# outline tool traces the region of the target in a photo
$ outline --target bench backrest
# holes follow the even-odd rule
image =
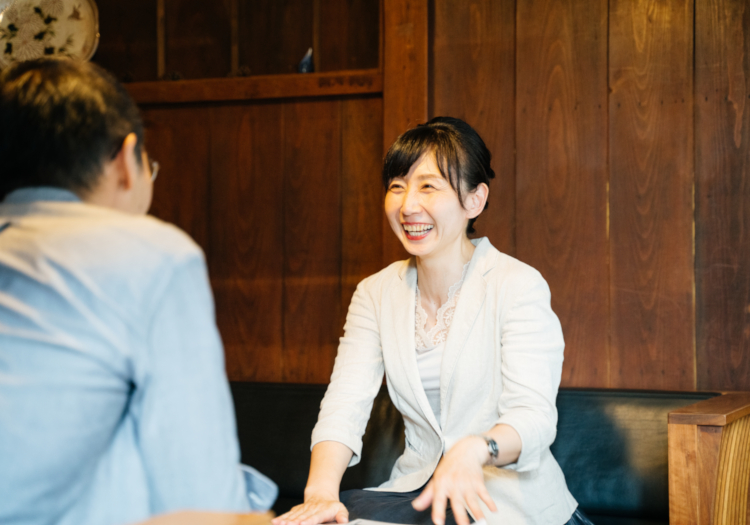
[[[667,441],[667,415],[671,410],[718,395],[710,393],[682,393],[581,389],[561,389],[557,401],[559,415],[558,432],[552,451],[564,471],[569,488],[583,509],[594,514],[641,517],[666,518],[668,514]],[[281,497],[288,502],[301,501],[309,467],[310,436],[326,386],[235,382],[232,386],[243,462],[253,466],[278,483]],[[364,439],[361,464],[347,470],[341,489],[376,486],[389,478],[392,465],[404,449],[404,423],[383,387],[375,401]]]

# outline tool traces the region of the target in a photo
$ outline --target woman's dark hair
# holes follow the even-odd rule
[[[429,121],[405,132],[397,138],[386,154],[382,174],[382,180],[386,190],[393,178],[405,176],[417,160],[426,152],[430,151],[434,152],[438,168],[442,176],[446,179],[457,194],[462,207],[464,193],[474,191],[480,183],[488,184],[495,174],[490,165],[491,155],[483,140],[472,127],[460,119],[449,117],[435,117]],[[475,218],[468,221],[467,234],[474,233]]]
[[[95,188],[105,163],[117,154],[126,136],[132,132],[137,135],[136,158],[140,164],[144,130],[138,108],[122,85],[97,65],[72,60],[48,58],[15,63],[0,74],[0,199],[15,189],[33,186],[54,186],[77,192],[85,192]]]

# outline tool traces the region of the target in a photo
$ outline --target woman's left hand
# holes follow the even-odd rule
[[[487,445],[483,438],[478,436],[469,436],[457,442],[441,460],[431,480],[421,494],[413,501],[413,507],[420,512],[432,505],[432,521],[437,525],[444,525],[447,501],[450,500],[452,510],[458,525],[469,525],[470,521],[466,511],[468,507],[477,521],[485,517],[478,502],[482,500],[491,511],[496,512],[496,507],[487,490],[483,478],[482,467],[489,458]]]

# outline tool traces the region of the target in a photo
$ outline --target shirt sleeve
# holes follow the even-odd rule
[[[152,513],[159,513],[181,509],[193,509],[242,512],[251,509],[244,477],[239,465],[239,452],[232,400],[224,367],[223,349],[215,322],[213,301],[202,255],[198,254],[176,267],[159,298],[147,329],[148,342],[134,387],[133,411],[138,430],[138,439],[150,492]]]
[[[320,441],[337,441],[351,449],[353,453],[349,466],[359,464],[362,447],[362,439],[372,408],[373,402],[382,384],[384,368],[376,310],[372,298],[366,291],[366,280],[358,285],[350,304],[330,383],[321,405],[318,421],[313,431],[311,448]]]
[[[549,286],[540,276],[530,282],[517,297],[502,327],[501,339],[503,390],[499,400],[499,418],[496,424],[506,424],[517,430],[522,442],[522,451],[516,463],[504,467],[521,472],[534,470],[539,466],[541,453],[553,443],[556,435],[557,416],[556,399],[561,377],[564,345],[563,336],[559,320],[551,308]]]

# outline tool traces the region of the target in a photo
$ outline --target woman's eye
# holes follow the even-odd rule
[[[402,186],[398,184],[394,184],[390,186],[389,185],[388,191],[400,191],[402,188]]]

